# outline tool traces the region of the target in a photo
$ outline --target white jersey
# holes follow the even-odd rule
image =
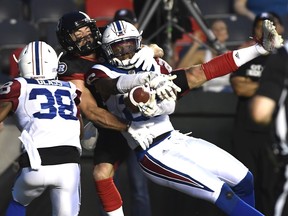
[[[79,140],[80,130],[80,123],[76,115],[78,111],[73,98],[77,97],[75,85],[69,82],[65,82],[56,80],[45,80],[25,79],[21,77],[8,82],[1,87],[0,100],[9,101],[13,102],[13,110],[18,120],[19,126],[18,126],[21,131],[27,131],[32,138],[36,148],[40,148],[60,146],[76,146],[81,152],[81,148]],[[62,135],[65,130],[65,136]]]
[[[24,206],[30,205],[31,201],[38,197],[49,187],[52,205],[52,215],[63,216],[78,215],[80,207],[80,165],[79,167],[81,149],[80,142],[80,122],[77,117],[78,111],[76,103],[80,102],[78,93],[75,85],[69,82],[54,80],[44,80],[26,79],[21,77],[6,83],[0,89],[0,101],[12,102],[13,105],[12,110],[18,119],[19,128],[22,132],[19,138],[22,142],[25,151],[21,155],[19,159],[19,164],[22,169],[16,180],[12,191],[13,199]]]
[[[157,137],[162,134],[170,131],[175,130],[174,129],[171,123],[168,115],[161,115],[151,118],[143,116],[140,112],[133,113],[125,106],[124,100],[128,95],[128,93],[124,94],[111,95],[106,101],[105,99],[105,104],[110,112],[119,117],[125,120],[138,122],[140,124],[145,124],[151,131],[154,137]],[[127,71],[127,70],[120,69],[106,65],[97,65],[99,64],[93,66],[91,73],[94,73],[95,77],[109,77],[114,79],[124,74],[130,74],[131,70]],[[134,149],[139,145],[127,132],[123,132],[123,135],[128,139],[128,143],[131,148]],[[161,73],[161,71],[165,73],[170,73],[169,68],[166,67],[165,61],[160,61],[163,65],[158,65],[159,67],[155,71],[155,73]],[[175,106],[175,102],[171,102],[171,106]],[[133,72],[137,74],[137,71]]]
[[[168,110],[168,106],[165,114],[149,118],[141,115],[140,113],[131,113],[126,107],[124,103],[125,94],[120,94],[115,96],[111,96],[106,100],[106,104],[109,110],[114,114],[122,118],[137,122],[146,126],[155,137],[153,141],[145,151],[140,148],[135,150],[140,166],[148,178],[155,183],[175,189],[191,196],[200,198],[215,203],[220,195],[224,182],[232,188],[237,186],[244,179],[249,178],[248,169],[231,155],[213,144],[204,140],[185,135],[177,131],[175,131],[169,119]],[[91,71],[92,77],[105,78],[105,77],[116,78],[124,73],[123,70],[111,67],[112,66],[95,65]],[[231,206],[227,200],[227,205],[225,204],[221,209],[227,213],[231,210],[226,206]],[[132,140],[130,136],[128,142],[131,148]],[[241,191],[246,191],[241,184]],[[251,185],[246,188],[252,188],[252,180]],[[252,190],[247,191],[247,193],[252,193]],[[124,134],[126,139],[129,137]]]

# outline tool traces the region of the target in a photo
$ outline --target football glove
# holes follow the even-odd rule
[[[134,55],[131,59],[130,62],[130,64],[134,64],[135,67],[138,68],[141,66],[141,69],[144,71],[151,71],[152,67],[155,62],[154,57],[154,51],[150,48],[147,46],[145,46],[142,48],[137,52]]]
[[[154,136],[151,134],[149,128],[148,128],[144,125],[140,124],[136,122],[131,122],[131,124],[128,129],[128,132],[136,142],[140,145],[143,150],[146,150],[148,147],[149,149],[150,144],[152,144]]]
[[[169,100],[176,100],[177,98],[177,92],[181,92],[181,88],[174,84],[173,80],[177,77],[176,75],[172,75],[158,74],[157,76],[153,76],[153,73],[150,73],[150,79],[148,83],[151,89],[156,91],[157,96],[162,100],[166,99]]]
[[[159,108],[156,101],[156,93],[152,93],[148,102],[145,103],[141,102],[138,104],[138,108],[141,113],[145,116],[150,117],[152,117],[158,114],[156,113],[159,113]]]
[[[262,27],[263,33],[262,37],[260,41],[256,40],[256,42],[262,46],[257,49],[259,53],[264,54],[271,52],[276,49],[282,46],[283,46],[283,41],[284,41],[281,35],[278,34],[272,21],[268,20],[264,20],[263,22],[263,26]],[[264,50],[262,49],[261,51],[261,49],[263,46]]]

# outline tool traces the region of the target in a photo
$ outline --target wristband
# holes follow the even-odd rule
[[[201,66],[203,70],[207,80],[210,80],[217,77],[223,76],[234,71],[238,69],[238,67],[235,62],[233,56],[234,52],[229,51],[229,52],[226,53],[216,57],[206,63],[202,64]]]
[[[183,69],[176,69],[178,70],[173,70],[171,73],[172,77],[173,75],[177,75],[177,78],[173,80],[174,84],[181,88],[181,93],[180,91],[177,95],[177,99],[179,99],[183,96],[190,91],[186,75],[186,71]]]
[[[267,54],[268,53],[263,47],[258,44],[257,44],[244,48],[233,51],[233,58],[235,62],[235,64],[239,67],[252,60],[257,57],[261,55]]]

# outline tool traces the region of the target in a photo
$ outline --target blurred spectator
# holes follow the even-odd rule
[[[199,30],[193,33],[199,41],[194,41],[192,45],[184,56],[180,61],[177,66],[177,68],[184,68],[192,65],[205,63],[210,60],[216,56],[220,54],[213,49],[209,49],[200,45],[203,43],[199,43],[203,37],[202,35],[202,31]],[[203,86],[203,91],[222,92],[232,92],[230,85],[229,80],[229,74],[206,82]],[[229,37],[229,35],[226,23],[222,19],[217,19],[212,21],[210,28],[221,45],[222,43],[224,46]]]
[[[118,20],[123,20],[133,24],[137,29],[138,27],[138,21],[135,14],[134,13],[134,12],[128,9],[121,9],[117,11],[116,10],[113,21]]]
[[[249,104],[259,85],[259,80],[265,67],[268,56],[260,56],[242,66],[235,72],[231,74],[231,85],[238,98],[232,144],[232,151],[233,155],[246,165],[254,175],[255,181],[255,188],[256,208],[266,215],[273,215],[273,211],[275,199],[275,181],[278,175],[277,164],[275,163],[275,159],[271,150],[272,142],[270,138],[271,129],[269,124],[265,126],[256,124],[251,118],[249,111]],[[280,17],[274,13],[262,13],[256,17],[252,27],[252,36],[258,41],[262,35],[262,22],[266,19],[273,21],[279,34],[283,34],[284,29]],[[246,47],[255,43],[255,40],[250,40],[240,47]]]
[[[78,9],[78,10],[83,11],[85,10],[85,0],[74,0],[75,3]]]
[[[247,17],[251,20],[253,21],[257,15],[263,12],[269,11],[273,12],[277,14],[281,17],[288,15],[288,1],[286,0],[234,0],[234,9],[237,14],[242,15]]]

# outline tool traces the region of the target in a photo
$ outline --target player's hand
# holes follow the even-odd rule
[[[283,40],[282,36],[277,33],[275,26],[274,26],[272,21],[268,20],[264,20],[263,22],[263,26],[262,27],[263,33],[262,37],[260,41],[255,41],[259,44],[264,48],[264,51],[260,49],[257,49],[259,53],[264,54],[268,54],[266,53],[271,52],[276,49],[282,46],[283,46]]]
[[[149,71],[151,70],[154,63],[155,63],[154,56],[154,51],[150,48],[147,46],[145,46],[142,48],[136,53],[134,55],[130,61],[130,64],[134,64],[136,68],[139,68],[141,65],[141,69],[144,71]]]
[[[161,74],[159,75],[154,77],[150,76],[149,85],[151,89],[155,90],[158,97],[162,100],[166,99],[169,100],[176,100],[177,98],[177,92],[181,92],[181,88],[176,85],[173,81],[177,76],[175,75],[169,75]]]
[[[152,144],[154,136],[150,133],[150,131],[145,125],[141,125],[136,122],[132,122],[129,128],[128,127],[128,132],[141,147],[144,150],[148,149],[151,143]]]
[[[151,95],[149,101],[145,103],[141,102],[138,104],[138,108],[141,113],[145,116],[150,117],[152,117],[158,114],[156,113],[159,113],[159,108],[157,104],[156,97],[156,93],[154,92],[155,93],[151,93]]]

